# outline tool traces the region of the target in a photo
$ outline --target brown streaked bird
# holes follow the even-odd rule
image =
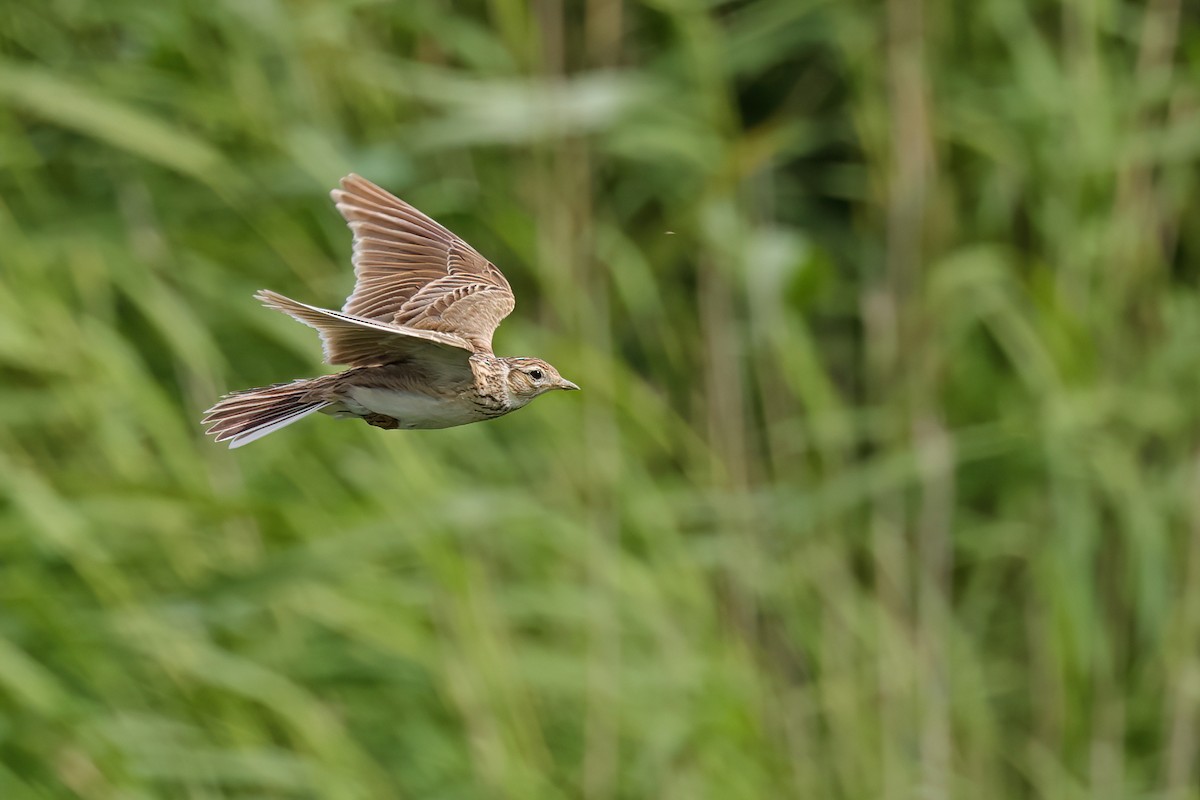
[[[428,429],[449,427],[495,418],[520,408],[547,391],[579,389],[547,362],[534,358],[504,358],[493,355],[491,341],[496,327],[516,306],[512,290],[501,271],[460,238],[413,207],[365,179],[351,173],[331,195],[354,235],[353,260],[357,284],[340,312],[311,306],[264,289],[254,296],[266,305],[318,330],[327,363],[349,367],[344,372],[228,394],[205,413],[206,432],[235,449],[318,411],[339,418],[358,418],[383,429]]]

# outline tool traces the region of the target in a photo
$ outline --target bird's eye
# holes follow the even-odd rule
[[[534,369],[529,372],[529,374],[535,381],[539,381],[543,379],[544,375],[543,371],[539,369]]]

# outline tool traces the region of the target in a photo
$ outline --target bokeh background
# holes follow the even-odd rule
[[[0,1],[0,796],[6,798],[586,798],[1198,798],[1200,744],[1200,9],[1182,0],[884,0],[469,0],[213,0]],[[491,424],[408,434],[318,417],[233,453],[204,439],[198,416],[222,392],[325,372],[314,333],[252,300],[259,287],[336,308],[351,288],[350,237],[326,193],[350,170],[368,176],[442,221],[506,270],[519,305],[496,339],[499,353],[545,357],[582,386]]]

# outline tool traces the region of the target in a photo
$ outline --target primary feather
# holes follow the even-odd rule
[[[418,329],[452,334],[466,340],[470,350],[492,354],[492,338],[498,325],[516,306],[511,288],[501,271],[460,238],[412,206],[353,173],[342,180],[341,187],[330,194],[354,235],[355,288],[343,307],[344,313]]]

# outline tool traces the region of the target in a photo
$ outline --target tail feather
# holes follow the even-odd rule
[[[205,413],[202,423],[207,426],[206,433],[213,436],[217,442],[229,441],[231,449],[245,445],[332,404],[331,401],[322,400],[314,391],[314,379],[303,379],[295,381],[228,394]]]

